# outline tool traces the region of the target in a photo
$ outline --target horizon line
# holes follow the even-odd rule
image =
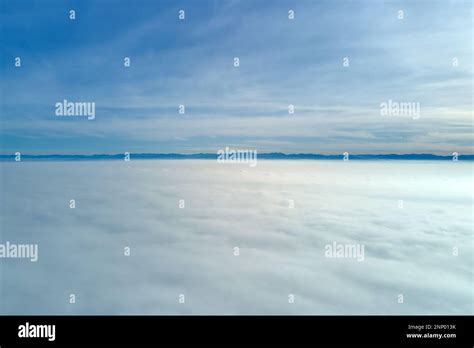
[[[128,152],[124,153],[106,154],[23,154],[18,152],[13,154],[0,154],[0,160],[12,159],[15,160],[19,154],[21,158],[25,158],[35,160],[47,159],[82,160],[90,160],[107,159],[111,160],[118,159],[123,159],[127,153],[130,158],[141,159],[216,159],[219,153],[211,153],[203,152],[187,154],[183,153],[132,153]],[[439,155],[427,153],[389,154],[348,154],[349,159],[361,160],[376,159],[388,159],[401,160],[405,159],[412,160],[455,160],[459,159],[468,160],[474,160],[474,155],[454,153],[451,155]],[[261,159],[290,159],[294,160],[301,159],[324,159],[328,160],[344,158],[344,153],[340,154],[298,153],[266,152],[256,155]],[[240,150],[243,151],[255,151],[253,150]]]

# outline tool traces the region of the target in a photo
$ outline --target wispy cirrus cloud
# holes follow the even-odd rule
[[[35,14],[35,21],[29,28],[21,24],[33,15],[26,2],[6,4],[4,49],[5,53],[1,69],[4,74],[1,131],[6,137],[2,145],[2,152],[120,152],[124,146],[141,148],[143,152],[206,150],[213,148],[212,136],[243,144],[251,141],[276,145],[267,150],[305,152],[314,148],[330,153],[349,151],[382,153],[396,149],[405,152],[473,152],[465,130],[472,126],[472,52],[467,45],[472,39],[470,5],[466,2],[379,3],[372,1],[348,2],[279,1],[269,4],[265,2],[226,1],[182,2],[141,2],[139,9],[128,1],[99,4],[86,1],[76,6],[77,20],[71,22],[67,17],[68,7],[46,2]],[[97,117],[92,123],[57,119],[54,115],[54,104],[62,99],[94,101],[97,105]],[[380,115],[380,104],[388,99],[420,103],[422,116],[419,120],[401,119],[383,119]],[[23,57],[22,69],[15,68],[12,63],[17,54]],[[176,16],[180,8],[186,9],[186,21],[179,21]],[[291,21],[286,17],[289,8],[295,9],[296,17]],[[290,116],[286,110],[289,104],[295,105],[296,113]],[[131,68],[123,66],[123,57],[131,57]],[[234,56],[242,60],[239,69],[232,66]],[[179,115],[177,107],[182,104],[186,106],[186,115]],[[342,67],[342,57],[349,57],[349,67]],[[398,9],[403,9],[405,18],[397,19]],[[107,4],[114,7],[113,15],[107,13]],[[83,145],[77,146],[77,138],[83,138]],[[458,66],[451,65],[454,57],[458,60]],[[42,141],[26,141],[37,138]]]

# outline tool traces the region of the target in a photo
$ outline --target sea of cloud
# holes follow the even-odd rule
[[[0,163],[0,242],[39,244],[38,262],[21,259],[0,259],[0,314],[11,314],[472,314],[473,263],[472,162],[430,161],[259,161],[257,167],[204,160],[135,160],[129,161],[93,161]],[[364,260],[325,257],[325,247],[332,243],[365,245]],[[70,199],[76,200],[76,208],[70,209]],[[75,294],[76,303],[70,304],[70,294]],[[185,303],[179,303],[179,294],[185,295]],[[131,252],[130,257],[123,254],[128,245]],[[289,294],[294,294],[294,303],[289,303]],[[294,208],[289,208],[289,200],[294,200]],[[184,208],[179,207],[179,200],[184,200]],[[234,255],[235,247],[239,248],[239,256]]]

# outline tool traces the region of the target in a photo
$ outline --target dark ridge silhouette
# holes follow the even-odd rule
[[[104,154],[82,155],[51,154],[39,155],[35,155],[21,154],[21,160],[47,160],[70,161],[93,160],[124,160],[124,154]],[[445,156],[430,154],[349,154],[349,160],[448,160],[452,161],[454,156]],[[181,154],[177,153],[131,153],[130,158],[134,160],[159,159],[217,159],[218,154],[211,153]],[[280,160],[278,159],[295,160],[303,159],[306,160],[339,160],[343,159],[343,155],[330,155],[306,153],[289,154],[281,153],[257,153],[257,159]],[[15,161],[15,154],[4,154],[0,156],[0,161]],[[474,155],[459,155],[457,160],[474,160]]]

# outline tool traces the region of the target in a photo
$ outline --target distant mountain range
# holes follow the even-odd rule
[[[349,154],[349,160],[453,160],[453,156],[444,156],[429,154]],[[124,160],[124,154],[105,154],[83,155],[64,155],[58,154],[36,155],[21,154],[21,160],[59,160],[63,161],[90,160]],[[258,153],[257,159],[279,160],[277,159],[296,160],[342,160],[344,155],[331,155],[304,153],[293,154],[277,153]],[[213,153],[179,154],[180,153],[131,153],[130,158],[134,160],[141,159],[217,159],[217,154]],[[15,161],[15,154],[9,154],[7,155],[0,155],[0,161]],[[474,160],[474,155],[459,155],[458,160]]]

